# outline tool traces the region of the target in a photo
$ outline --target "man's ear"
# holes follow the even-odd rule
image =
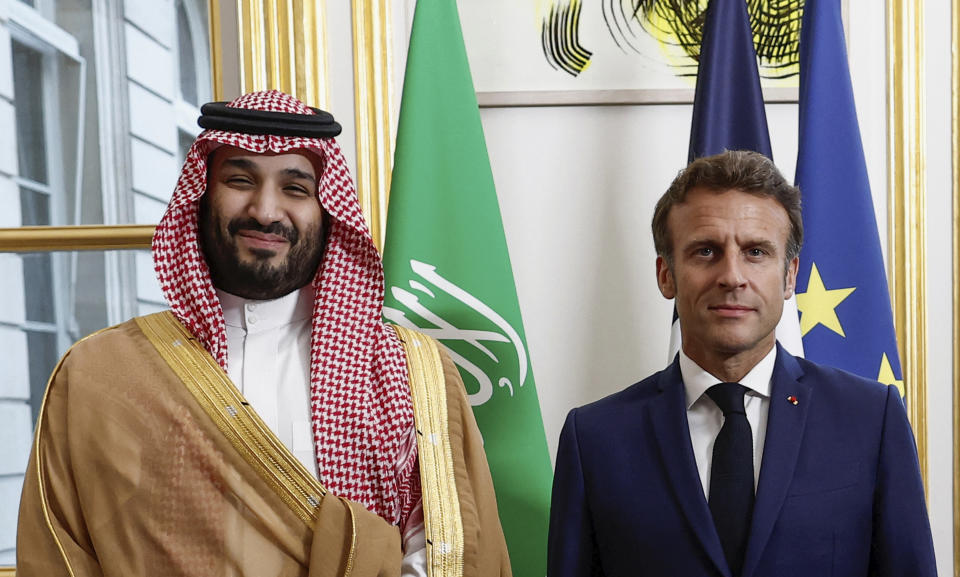
[[[667,299],[673,299],[676,295],[676,289],[674,281],[674,277],[665,258],[659,255],[656,260],[658,286],[662,295]]]
[[[794,295],[799,263],[799,257],[795,257],[790,261],[788,262],[785,273],[784,294],[784,300],[790,299]]]

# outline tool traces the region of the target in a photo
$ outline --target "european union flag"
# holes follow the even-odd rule
[[[796,182],[802,193],[805,236],[797,282],[797,302],[800,312],[800,326],[806,357],[817,362],[838,367],[871,379],[903,387],[886,277],[851,85],[841,18],[841,0],[806,0],[801,30],[800,65],[800,128]]]

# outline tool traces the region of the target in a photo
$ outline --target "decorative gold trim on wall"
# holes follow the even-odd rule
[[[304,23],[293,28],[293,38],[294,61],[293,74],[296,87],[303,86],[304,90],[302,97],[296,89],[292,92],[308,104],[324,109],[329,109],[330,95],[328,76],[329,66],[327,56],[328,52],[325,48],[327,32],[326,23],[326,0],[300,0],[291,3],[293,23]]]
[[[917,443],[921,472],[926,480],[927,473],[926,319],[925,255],[926,239],[925,140],[923,21],[923,0],[888,1],[887,36],[891,51],[888,56],[888,129],[889,205],[893,210],[893,218],[888,219],[889,234],[888,261],[895,324],[898,338],[907,406]]]
[[[326,33],[326,0],[235,0],[236,48],[239,54],[239,86],[234,88],[243,93],[260,90],[277,89],[293,95],[313,107],[326,108],[329,101],[327,52],[324,48]],[[211,56],[215,99],[222,100],[233,92],[224,85],[224,67],[231,64],[225,51],[230,49],[232,34],[225,34],[224,27],[234,23],[224,20],[219,0],[210,0]]]
[[[223,44],[219,0],[208,0],[208,14],[209,30],[208,34],[211,69],[212,91],[213,99],[217,101],[223,100],[223,61],[222,54]]]
[[[382,251],[385,231],[394,142],[391,127],[391,116],[393,93],[390,73],[392,69],[391,42],[391,14],[390,0],[353,0],[353,23],[355,98],[358,196],[376,246]]]
[[[80,226],[28,226],[16,228],[0,228],[0,252],[26,252],[92,250],[149,249],[155,225],[82,225]]]
[[[241,66],[240,73],[240,81],[241,91],[245,93],[267,88],[266,62],[268,57],[264,48],[264,16],[262,0],[237,0],[238,32],[238,41]]]

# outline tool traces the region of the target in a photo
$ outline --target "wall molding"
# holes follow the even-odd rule
[[[888,57],[888,205],[892,210],[892,218],[888,218],[888,274],[908,412],[916,439],[921,472],[925,480],[927,476],[927,426],[926,361],[927,315],[925,270],[926,242],[925,108],[924,103],[925,90],[923,37],[923,0],[908,0],[904,2],[888,2],[887,34],[889,50]]]

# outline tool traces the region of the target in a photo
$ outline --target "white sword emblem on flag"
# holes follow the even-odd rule
[[[412,292],[400,287],[390,287],[391,295],[412,313],[433,324],[436,328],[419,327],[410,320],[402,310],[384,306],[383,316],[390,321],[405,327],[417,330],[439,341],[459,340],[470,344],[499,365],[499,360],[490,349],[483,345],[481,341],[510,343],[514,346],[518,360],[519,374],[518,386],[523,386],[527,372],[527,355],[520,336],[506,320],[487,305],[460,287],[438,274],[435,266],[415,260],[410,260],[412,270],[436,289],[449,295],[496,325],[502,332],[458,328],[432,311],[420,301],[420,297]],[[454,363],[474,377],[479,384],[479,391],[468,395],[471,406],[482,405],[492,397],[493,385],[489,376],[478,366],[454,351],[447,348]],[[409,280],[410,288],[435,299],[435,292],[417,280]],[[515,393],[510,378],[500,377],[497,386],[508,388],[511,396]]]

